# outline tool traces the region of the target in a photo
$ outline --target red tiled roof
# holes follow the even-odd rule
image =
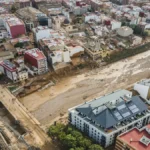
[[[140,143],[140,139],[144,136],[150,139],[150,134],[144,129],[141,131],[136,128],[135,128],[130,131],[126,133],[119,136],[119,138],[120,138],[122,142],[126,143],[137,150],[150,150],[150,143],[148,146],[144,145],[141,141]],[[150,129],[150,124],[146,127]]]

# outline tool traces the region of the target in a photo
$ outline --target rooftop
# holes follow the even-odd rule
[[[77,107],[76,110],[78,112],[82,115],[87,117],[94,122],[102,127],[102,128],[107,129],[111,128],[126,120],[131,119],[129,120],[134,120],[134,117],[136,117],[136,115],[142,113],[148,109],[146,105],[141,99],[139,96],[132,96],[132,93],[126,90],[119,90],[114,92],[86,103]]]
[[[39,26],[37,27],[32,29],[35,33],[39,31],[46,30],[48,30],[49,33],[50,29],[49,30],[48,26]]]
[[[150,79],[144,79],[136,83],[139,84],[147,86],[150,86]]]
[[[28,19],[33,21],[37,20],[37,17],[40,16],[46,16],[46,15],[37,9],[36,9],[32,7],[27,7],[20,9],[16,11],[16,13],[19,17],[23,19],[27,19],[28,21]]]
[[[149,126],[142,128],[144,129],[138,130],[140,129],[135,128],[126,133],[123,134],[119,136],[119,139],[130,146],[137,150],[150,150],[150,125],[147,125]]]
[[[46,58],[42,51],[41,51],[37,48],[33,48],[35,49],[28,50],[24,53],[27,54],[38,60]]]
[[[8,69],[8,70],[12,71],[16,71],[16,67],[13,63],[8,60],[5,60],[1,62],[1,65]]]
[[[11,14],[2,14],[1,16],[0,14],[1,19],[2,17],[4,21],[5,20],[8,24],[10,26],[23,25],[24,24],[23,21],[16,17],[15,15]]]
[[[16,38],[11,40],[10,42],[13,44],[14,43],[18,43],[18,42],[22,43],[25,42],[29,42],[30,40],[28,36],[26,36],[24,37]]]

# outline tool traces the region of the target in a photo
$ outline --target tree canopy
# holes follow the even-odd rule
[[[62,124],[58,124],[50,126],[48,133],[48,135],[52,137],[53,138],[57,139],[63,147],[67,150],[103,150],[103,149],[100,145],[96,144],[93,144],[91,140],[87,137],[85,136],[79,131],[72,126],[69,125],[65,126]]]

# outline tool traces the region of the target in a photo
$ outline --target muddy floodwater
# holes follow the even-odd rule
[[[101,96],[105,94],[113,91],[119,89],[127,88],[131,86],[136,82],[144,78],[150,77],[150,51],[148,51],[137,55],[117,62],[104,67],[86,71],[83,73],[68,77],[65,77],[55,85],[43,91],[37,92],[34,93],[25,97],[20,100],[28,109],[43,125],[47,125],[53,122],[55,119],[60,117],[60,114],[63,115],[67,113],[68,108],[72,107],[96,97]]]

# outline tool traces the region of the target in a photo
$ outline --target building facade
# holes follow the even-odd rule
[[[0,24],[4,26],[9,34],[10,37],[15,38],[19,36],[20,35],[26,34],[26,31],[25,26],[22,20],[21,20],[14,15],[12,14],[2,14],[4,15],[0,15]]]
[[[28,79],[28,73],[26,69],[24,68],[20,69],[22,68],[19,68],[13,63],[8,60],[3,60],[5,61],[0,62],[0,71],[5,75],[11,80],[14,82],[18,82],[23,81],[27,79]]]
[[[32,29],[34,36],[35,41],[37,42],[42,39],[45,38],[49,38],[50,36],[50,29],[46,26],[39,26],[37,27]]]
[[[142,98],[144,98],[149,105],[150,103],[150,79],[144,79],[134,84],[134,90],[138,92]]]
[[[126,90],[118,90],[102,97],[97,98],[84,104],[77,106],[73,108],[69,109],[69,122],[74,126],[92,138],[97,142],[104,147],[107,147],[111,145],[115,142],[116,137],[122,133],[126,132],[131,129],[135,127],[140,128],[146,125],[150,122],[150,114],[146,105],[139,96],[132,96],[132,92],[130,92]]]
[[[43,52],[38,49],[34,48],[36,49],[27,50],[24,55],[24,57],[25,63],[31,66],[36,68],[38,73],[38,74],[42,74],[47,72],[48,70],[47,59],[43,53]]]

